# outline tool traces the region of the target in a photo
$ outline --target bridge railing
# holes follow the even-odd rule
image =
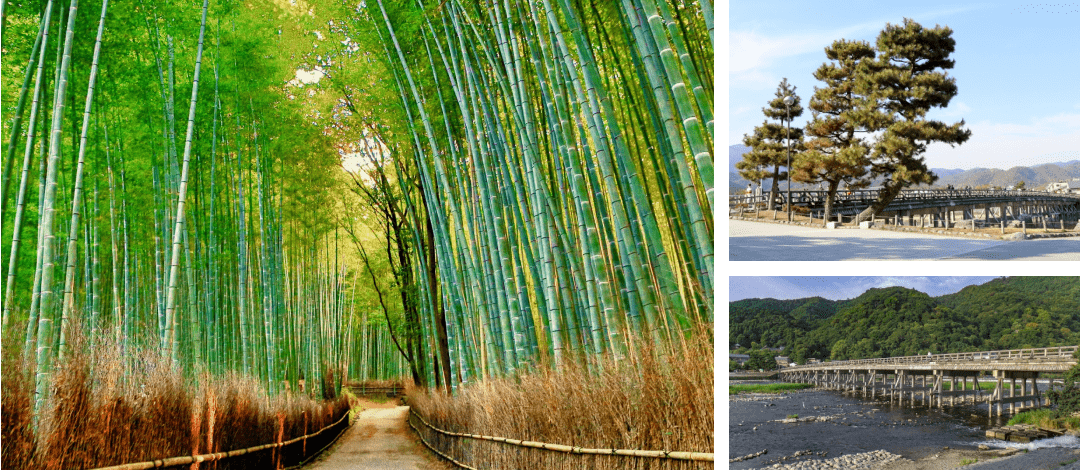
[[[350,385],[345,387],[347,389],[355,395],[359,396],[378,395],[393,398],[404,394],[404,386],[377,386],[355,385]]]
[[[950,199],[1022,198],[1026,197],[1080,200],[1080,194],[1068,194],[1039,191],[996,190],[984,189],[976,190],[956,189],[952,190],[942,189],[910,189],[901,191],[893,203],[904,203]],[[881,190],[842,190],[837,192],[835,200],[836,205],[855,204],[868,205],[878,199]],[[761,194],[734,193],[729,198],[730,208],[743,207],[752,207],[759,204],[767,204],[769,196],[768,191]],[[823,205],[827,195],[827,191],[813,190],[790,191],[794,205]],[[780,191],[775,202],[782,205],[786,200],[786,191]]]
[[[854,367],[900,365],[940,363],[949,363],[979,361],[994,362],[1024,360],[1069,361],[1080,346],[1064,346],[1060,347],[1007,350],[942,354],[932,354],[924,355],[824,362],[783,368],[781,372],[809,369],[818,369],[822,368],[837,369]]]

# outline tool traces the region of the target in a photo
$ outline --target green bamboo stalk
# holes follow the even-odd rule
[[[56,237],[53,231],[56,209],[55,208],[63,114],[71,57],[78,0],[72,0],[69,10],[62,59],[59,64],[59,77],[54,102],[49,150],[49,159],[47,172],[42,216],[39,225],[42,239],[39,249],[41,263],[41,288],[37,340],[37,351],[35,381],[35,418],[40,416],[41,407],[49,395],[49,388],[51,384],[52,356],[54,347],[52,302],[55,295],[53,281],[54,267],[54,241]]]
[[[4,302],[2,316],[2,334],[6,334],[14,301],[14,288],[19,248],[21,244],[21,233],[25,208],[25,199],[29,177],[29,168],[32,162],[32,155],[35,137],[38,128],[39,110],[42,99],[45,55],[48,43],[49,21],[52,15],[52,1],[50,0],[46,5],[42,21],[42,28],[40,32],[37,47],[38,52],[36,62],[35,84],[25,148],[23,158],[23,165],[20,180],[19,194],[17,199],[12,242],[5,283]],[[30,324],[36,324],[36,318],[30,317]],[[9,152],[8,160],[13,160]],[[28,346],[25,351],[30,351]],[[40,147],[44,149],[43,143]],[[28,66],[28,71],[32,68]]]
[[[175,367],[178,363],[179,346],[177,341],[176,328],[176,294],[178,279],[178,271],[181,246],[181,235],[185,229],[185,214],[184,210],[188,182],[190,161],[200,71],[201,67],[208,4],[208,0],[203,0],[202,14],[199,38],[198,42],[195,67],[184,148],[183,165],[180,178],[179,195],[177,205],[175,227],[173,231],[172,250],[166,306],[166,325],[168,350]]]
[[[11,126],[11,135],[4,153],[4,159],[2,190],[0,194],[0,213],[6,214],[10,195],[9,188],[10,179],[13,169],[14,153],[21,130],[21,121],[24,110],[30,82],[33,72],[40,67],[35,67],[35,63],[39,61],[44,62],[44,54],[39,54],[39,50],[43,52],[47,45],[47,38],[48,24],[51,18],[52,1],[50,0],[47,4],[39,26],[38,34],[31,50],[19,96]],[[40,71],[37,75],[37,82],[40,83]],[[5,1],[0,5],[7,5]],[[35,90],[39,87],[35,84]],[[29,120],[33,123],[33,117]]]
[[[78,150],[71,220],[68,236],[67,255],[67,263],[65,276],[63,309],[60,323],[59,360],[63,360],[66,353],[66,342],[68,317],[74,314],[75,304],[74,294],[75,274],[75,266],[77,255],[78,232],[82,210],[82,196],[85,160],[90,113],[93,101],[98,70],[102,36],[104,28],[104,23],[108,5],[108,0],[103,0],[99,21],[84,108]]]

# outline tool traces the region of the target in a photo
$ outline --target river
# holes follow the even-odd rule
[[[788,457],[783,463],[813,459],[828,459],[840,456],[882,450],[914,460],[923,458],[946,447],[974,449],[980,444],[996,447],[1021,447],[1030,449],[1045,446],[1080,448],[1080,441],[1074,435],[1023,445],[985,439],[985,432],[988,427],[1004,424],[1007,418],[987,417],[986,405],[937,408],[898,406],[885,401],[846,396],[838,391],[812,389],[783,395],[768,394],[742,395],[729,399],[729,417],[730,459],[768,450],[766,454],[748,460],[729,464],[731,469],[757,468],[780,462],[781,458]],[[811,422],[783,423],[778,421],[797,416],[798,419],[818,418]]]

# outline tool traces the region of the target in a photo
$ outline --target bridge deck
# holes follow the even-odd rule
[[[1078,363],[1073,356],[1079,346],[1067,346],[1064,347],[1010,350],[918,356],[911,356],[827,362],[782,368],[781,373],[801,371],[893,370],[914,370],[933,371],[938,370],[961,371],[989,371],[993,370],[1047,372],[1066,371]]]
[[[950,207],[977,206],[996,206],[1020,203],[1050,203],[1063,206],[1069,210],[1076,210],[1080,205],[1080,194],[1065,194],[1034,191],[976,190],[904,190],[886,207],[885,212]],[[879,196],[880,190],[838,191],[834,203],[834,210],[838,212],[860,211],[870,206]],[[791,198],[795,206],[805,207],[811,210],[820,210],[824,208],[828,191],[815,191],[801,190],[791,192]],[[729,199],[729,208],[750,207],[768,203],[768,193],[762,194],[733,194]],[[782,206],[786,200],[786,191],[781,191],[775,204]]]

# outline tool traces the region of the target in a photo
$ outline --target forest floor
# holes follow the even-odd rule
[[[414,470],[442,470],[450,468],[425,448],[411,431],[406,422],[410,407],[399,405],[395,402],[379,403],[361,399],[357,400],[363,408],[350,427],[340,439],[316,460],[304,467],[305,470],[374,470],[391,469]]]

